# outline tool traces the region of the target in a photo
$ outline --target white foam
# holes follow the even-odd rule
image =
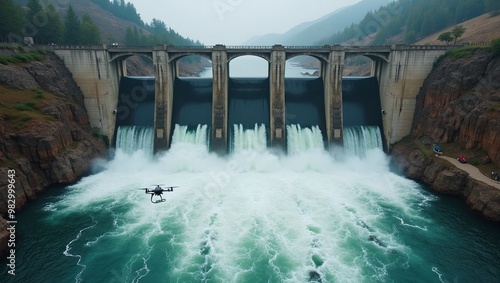
[[[150,271],[150,250],[157,240],[167,236],[172,237],[170,244],[178,249],[176,258],[170,259],[175,267],[172,275],[180,278],[197,270],[202,277],[216,276],[216,281],[233,282],[244,281],[264,266],[268,266],[281,282],[307,281],[307,276],[312,269],[328,281],[357,282],[366,281],[365,274],[367,269],[382,278],[387,275],[387,263],[369,252],[388,249],[400,251],[400,256],[407,252],[391,228],[383,224],[395,210],[401,224],[410,229],[420,229],[419,225],[413,225],[413,215],[425,197],[420,193],[416,184],[390,172],[386,156],[378,149],[367,151],[365,157],[352,157],[340,162],[322,149],[311,148],[290,156],[279,156],[259,148],[239,150],[227,157],[220,157],[209,152],[206,145],[184,139],[173,144],[169,151],[154,159],[139,151],[129,155],[119,150],[102,172],[85,178],[69,188],[64,200],[58,203],[56,214],[107,209],[112,212],[119,207],[128,207],[123,213],[114,215],[112,233],[101,236],[118,238],[134,235],[143,239],[141,253],[129,259],[129,278],[136,282]],[[165,202],[157,205],[151,204],[148,195],[137,189],[156,184],[181,186],[170,193],[164,193]],[[370,235],[375,236],[385,247],[369,240]],[[87,243],[93,246],[100,244],[101,237]],[[407,260],[398,258],[397,263]]]

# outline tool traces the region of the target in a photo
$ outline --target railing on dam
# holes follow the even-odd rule
[[[284,46],[280,45],[268,46],[241,46],[233,45],[229,46],[221,45],[198,45],[186,46],[164,45],[148,46],[118,45],[95,44],[97,45],[55,45],[43,46],[55,50],[106,50],[109,52],[151,52],[155,50],[165,50],[171,52],[209,52],[219,48],[224,49],[229,52],[247,51],[262,52],[268,52],[276,48],[282,49],[288,52],[308,52],[312,51],[319,52],[328,52],[333,50],[344,51],[349,53],[370,52],[390,52],[394,50],[446,50],[455,47],[460,47],[464,45],[450,46],[452,45],[409,45],[405,44],[385,45],[352,46],[338,45],[308,46]]]

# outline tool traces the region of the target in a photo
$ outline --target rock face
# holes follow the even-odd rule
[[[0,176],[0,186],[5,189],[8,185],[8,170],[15,170],[15,205],[17,210],[23,206],[31,199],[35,198],[38,193],[51,186],[68,184],[76,181],[89,170],[93,159],[106,155],[106,148],[102,139],[93,135],[83,103],[83,95],[73,79],[71,74],[58,57],[52,54],[46,54],[45,60],[41,62],[32,62],[19,65],[0,65],[0,85],[11,88],[32,93],[34,89],[55,95],[53,99],[46,99],[43,105],[38,111],[42,114],[51,117],[51,119],[32,119],[21,129],[15,129],[5,117],[0,116]],[[3,217],[7,217],[8,199],[7,189],[0,191],[0,213]],[[6,229],[0,229],[0,250],[6,247]],[[0,218],[0,227],[7,225],[4,218]]]
[[[490,160],[500,167],[500,58],[494,58],[491,52],[485,49],[475,51],[473,55],[458,59],[447,58],[435,67],[426,80],[417,98],[417,102],[411,135],[416,138],[429,137],[434,143],[444,143],[457,142],[464,145],[465,149],[478,148],[486,151]]]
[[[465,172],[444,161],[425,155],[411,140],[419,139],[442,144],[453,142],[457,142],[464,145],[466,149],[482,149],[487,152],[487,158],[500,167],[500,58],[496,58],[486,49],[481,49],[468,56],[458,59],[446,58],[436,65],[425,81],[423,86],[418,96],[411,135],[406,142],[401,142],[392,147],[391,154],[394,158],[394,162],[401,172],[409,178],[423,182],[438,192],[448,194],[458,195],[466,199],[467,205],[473,210],[496,222],[500,222],[500,190],[472,178]]]

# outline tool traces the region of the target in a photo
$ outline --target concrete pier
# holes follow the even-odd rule
[[[228,64],[229,64],[227,56],[226,47],[222,45],[215,45],[212,52],[213,88],[213,100],[212,123],[212,150],[220,154],[223,154],[227,152],[228,142],[228,127],[227,123],[228,103],[228,80],[229,76],[228,71]]]
[[[285,105],[285,68],[286,54],[285,49],[282,45],[277,45],[272,48],[270,59],[269,71],[270,83],[270,143],[272,147],[285,148],[286,144]]]

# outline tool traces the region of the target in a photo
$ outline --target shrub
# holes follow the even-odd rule
[[[35,93],[35,98],[40,98],[38,99],[44,98],[45,94],[44,96],[44,91],[40,89],[37,89]]]
[[[500,56],[500,38],[498,38],[492,41],[490,46],[492,51],[495,56]]]
[[[474,165],[472,166],[476,166],[481,165],[481,161],[480,160],[476,158],[473,158],[469,160],[469,164]]]
[[[0,64],[7,65],[9,62],[9,57],[11,57],[6,55],[0,54],[0,55]]]
[[[35,103],[30,101],[22,103],[19,103],[15,105],[15,109],[19,111],[31,111],[36,109],[37,108]]]

